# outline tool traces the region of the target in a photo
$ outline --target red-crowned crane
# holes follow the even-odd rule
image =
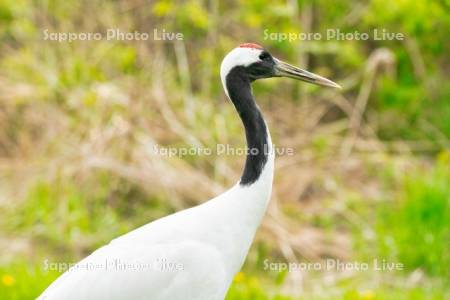
[[[252,94],[251,83],[258,79],[277,77],[288,77],[323,86],[340,87],[334,82],[276,59],[262,47],[256,44],[247,43],[239,46],[226,55],[222,63],[220,73],[225,93],[234,105],[244,125],[248,150],[244,170],[238,183],[222,194],[202,204],[159,219],[117,238],[94,252],[67,271],[48,287],[38,299],[44,300],[214,300],[224,299],[233,278],[240,269],[247,255],[257,229],[265,213],[271,192],[274,167],[274,153],[268,128]]]

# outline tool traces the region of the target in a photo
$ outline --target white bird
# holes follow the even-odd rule
[[[270,135],[263,117],[253,97],[251,83],[258,79],[285,76],[324,86],[339,87],[336,83],[322,77],[290,65],[275,58],[262,47],[256,44],[247,43],[239,46],[226,55],[221,65],[220,74],[225,93],[234,105],[244,125],[248,149],[244,170],[239,182],[224,193],[202,204],[159,219],[134,230],[113,240],[108,244],[98,249],[63,274],[48,287],[38,299],[43,300],[126,300],[214,300],[224,299],[234,276],[240,269],[247,255],[257,229],[265,213],[271,193],[274,168],[274,156]]]

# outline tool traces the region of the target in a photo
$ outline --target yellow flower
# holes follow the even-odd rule
[[[445,150],[441,152],[437,155],[437,160],[440,162],[445,163],[449,163],[450,161],[450,151],[446,150]]]
[[[244,281],[245,279],[245,274],[243,272],[238,272],[235,276],[234,278],[234,282],[239,283]]]
[[[159,1],[153,6],[152,11],[156,16],[165,16],[170,14],[174,9],[173,3],[170,1],[166,1],[162,0],[164,1]]]
[[[2,276],[2,282],[4,286],[11,286],[15,284],[15,280],[13,276],[7,274]]]
[[[360,293],[361,299],[366,300],[371,300],[375,299],[375,293],[371,290],[367,290],[365,291],[364,291]]]

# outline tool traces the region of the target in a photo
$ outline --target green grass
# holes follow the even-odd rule
[[[448,279],[450,275],[450,171],[446,158],[441,161],[431,172],[419,172],[405,175],[403,186],[397,197],[379,208],[376,230],[379,237],[380,254],[384,257],[395,260],[404,264],[407,271],[411,272],[416,269],[421,269],[431,276],[441,276]]]
[[[44,271],[43,265],[22,261],[20,262],[15,262],[6,266],[0,266],[0,287],[1,299],[16,300],[20,300],[35,299],[52,281],[56,279],[59,274],[56,272],[50,272]]]

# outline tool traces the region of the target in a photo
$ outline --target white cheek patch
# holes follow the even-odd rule
[[[237,66],[241,66],[246,67],[256,62],[260,61],[259,57],[263,50],[262,49],[238,47],[234,49],[226,55],[222,62],[220,71],[221,79],[225,92],[229,98],[228,92],[226,86],[226,77],[233,68]]]

